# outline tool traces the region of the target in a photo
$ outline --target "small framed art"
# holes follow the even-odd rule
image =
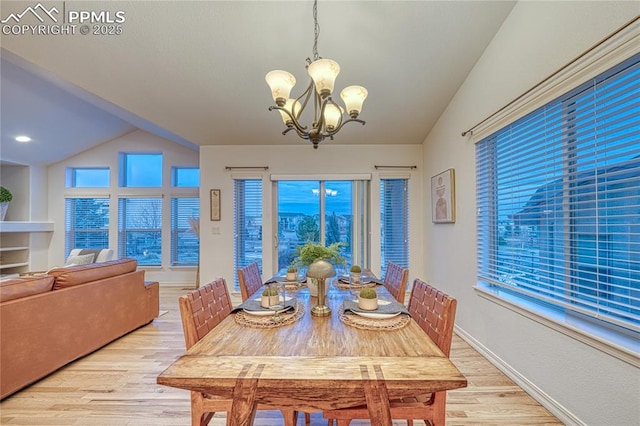
[[[455,223],[455,190],[454,169],[448,169],[436,175],[431,178],[432,217],[432,223]]]
[[[221,202],[220,198],[221,192],[220,194],[220,189],[211,189],[210,194],[210,207],[211,221],[221,221],[221,207],[220,202]]]

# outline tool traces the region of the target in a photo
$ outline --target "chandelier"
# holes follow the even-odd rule
[[[277,105],[269,107],[269,111],[279,110],[286,129],[281,133],[284,135],[292,130],[296,132],[300,138],[311,141],[315,150],[326,137],[333,141],[333,136],[340,131],[345,124],[351,122],[358,122],[364,125],[365,121],[358,119],[364,101],[368,94],[367,90],[361,86],[349,86],[342,90],[341,95],[346,107],[348,118],[343,114],[345,110],[332,99],[332,94],[336,78],[340,71],[340,66],[333,60],[319,57],[317,50],[319,27],[317,16],[317,0],[314,0],[313,10],[314,30],[313,61],[308,58],[306,67],[311,78],[309,85],[303,93],[296,99],[289,98],[291,91],[296,82],[295,78],[290,72],[279,70],[270,71],[265,78],[271,90],[273,99]],[[313,105],[313,120],[310,126],[302,124],[300,120],[302,114],[310,101]]]

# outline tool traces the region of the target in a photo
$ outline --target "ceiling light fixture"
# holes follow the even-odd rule
[[[310,140],[316,150],[325,137],[333,140],[333,136],[340,131],[345,124],[351,122],[358,122],[364,125],[365,121],[358,119],[364,101],[369,93],[363,86],[349,86],[342,90],[341,95],[346,107],[349,118],[343,119],[344,109],[337,104],[332,98],[335,80],[340,71],[338,63],[330,59],[320,58],[317,49],[319,30],[319,26],[317,18],[317,0],[314,0],[313,10],[314,30],[313,61],[308,58],[306,67],[311,78],[308,88],[296,100],[289,97],[296,80],[292,74],[286,71],[278,70],[270,71],[265,78],[271,90],[273,99],[277,105],[269,107],[270,111],[275,109],[279,111],[287,128],[283,131],[283,135],[294,129],[301,139]],[[311,99],[314,107],[314,116],[310,127],[300,123],[300,116]]]
[[[21,142],[30,142],[31,140],[31,138],[27,136],[21,135],[15,138],[16,141]]]

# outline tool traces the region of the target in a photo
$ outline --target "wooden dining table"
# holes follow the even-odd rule
[[[350,291],[337,288],[334,283],[329,289],[325,302],[332,310],[331,315],[324,317],[311,316],[310,310],[318,302],[305,287],[290,293],[305,309],[304,315],[292,324],[271,328],[255,328],[240,324],[231,314],[157,377],[158,384],[194,391],[202,392],[233,400],[227,423],[233,425],[250,425],[254,420],[257,403],[306,412],[367,405],[372,425],[391,425],[389,399],[426,394],[431,392],[466,387],[466,379],[451,361],[434,343],[415,321],[411,320],[403,328],[390,330],[370,330],[357,328],[346,324],[339,318],[344,299],[356,299]],[[394,300],[382,285],[376,285],[380,300]]]

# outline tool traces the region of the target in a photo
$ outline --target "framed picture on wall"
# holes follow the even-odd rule
[[[432,223],[455,223],[455,192],[454,169],[448,169],[436,175],[431,178],[432,217]]]
[[[210,194],[210,207],[211,221],[220,221],[221,219],[220,193],[220,189],[211,189]]]

